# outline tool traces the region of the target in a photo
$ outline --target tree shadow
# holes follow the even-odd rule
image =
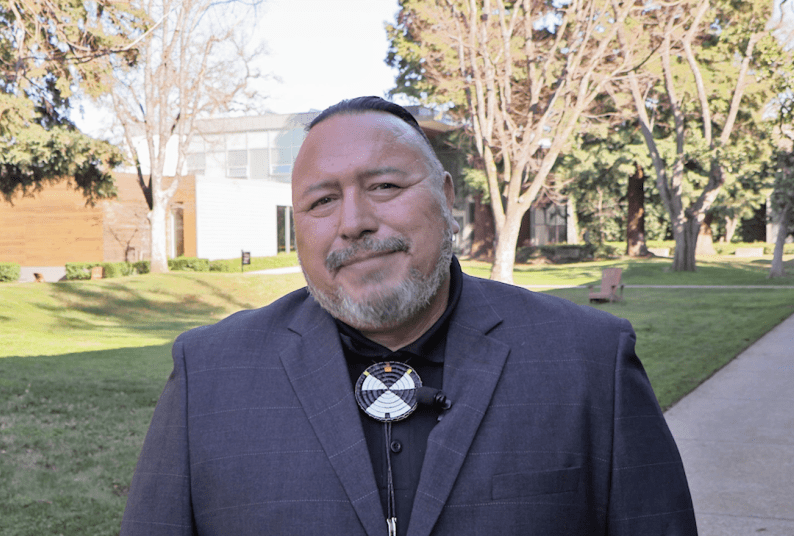
[[[154,289],[147,287],[139,288],[127,281],[122,282],[104,281],[100,282],[76,281],[53,285],[52,297],[59,303],[55,305],[38,305],[55,323],[56,329],[84,329],[92,326],[97,328],[99,338],[103,329],[118,329],[133,330],[141,334],[167,337],[190,328],[215,322],[237,309],[252,308],[251,304],[238,299],[226,291],[200,279],[192,280],[207,291],[200,294],[186,294],[182,291],[161,286]]]

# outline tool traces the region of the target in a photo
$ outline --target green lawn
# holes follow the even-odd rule
[[[260,306],[304,284],[300,274],[278,276],[216,273],[176,273],[94,281],[81,281],[53,284],[0,284],[0,418],[0,533],[4,536],[74,535],[117,535],[130,480],[154,406],[171,368],[170,341],[184,329],[218,320],[236,310]],[[792,289],[626,289],[624,302],[596,306],[632,321],[638,335],[637,349],[662,405],[667,407],[794,311],[794,280],[785,277],[770,284],[788,284]],[[697,274],[669,273],[670,261],[654,260],[519,267],[515,275],[518,284],[579,285],[596,282],[604,265],[623,266],[626,284],[738,284],[769,285],[762,262],[705,261]],[[587,289],[559,288],[548,292],[581,304],[587,303]],[[464,271],[479,275],[487,274],[487,266],[464,261]]]
[[[673,260],[661,258],[643,260],[631,259],[622,259],[570,264],[560,264],[518,265],[514,272],[514,282],[519,285],[577,286],[600,283],[602,269],[606,267],[619,267],[623,269],[623,282],[627,285],[762,285],[766,286],[787,285],[794,286],[794,259],[790,254],[784,257],[788,275],[782,278],[768,279],[771,256],[759,259],[724,256],[698,260],[696,272],[675,272],[671,270]],[[480,262],[464,262],[467,272],[480,277],[489,277],[491,264]]]

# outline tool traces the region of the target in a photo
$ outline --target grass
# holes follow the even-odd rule
[[[559,264],[518,265],[514,272],[514,282],[519,285],[541,285],[550,287],[569,286],[578,286],[599,283],[603,267],[621,267],[623,271],[623,282],[627,285],[761,285],[765,286],[794,285],[794,256],[784,256],[787,275],[782,278],[768,279],[771,260],[771,255],[761,259],[749,258],[736,258],[732,256],[719,256],[698,259],[696,272],[672,272],[672,260],[656,258],[645,260],[624,258],[620,259],[571,264]],[[463,263],[467,272],[480,277],[489,277],[491,265],[483,262],[467,261]]]
[[[616,303],[593,304],[598,308],[631,321],[637,335],[636,351],[645,368],[661,406],[666,409],[692,390],[780,322],[794,313],[794,286],[790,289],[655,289],[641,288],[624,290],[624,301]],[[546,292],[581,304],[588,304],[587,289],[559,289]]]
[[[132,473],[157,399],[170,369],[169,346],[163,345],[29,358],[8,358],[0,361],[0,514],[0,534],[7,536],[72,535],[117,535]]]
[[[176,273],[94,281],[81,281],[53,284],[0,284],[0,450],[0,533],[4,536],[75,535],[117,535],[133,470],[157,399],[171,369],[170,343],[178,333],[194,326],[213,322],[239,309],[260,306],[304,284],[301,274],[274,276],[216,273]],[[637,348],[662,406],[669,406],[794,311],[794,280],[790,277],[770,283],[791,285],[793,289],[626,289],[624,302],[596,306],[632,321],[638,336]],[[669,261],[616,261],[559,266],[521,266],[515,274],[519,284],[546,284],[559,287],[597,282],[604,265],[623,266],[627,284],[766,284],[764,263],[716,259],[703,263],[696,274],[669,273]],[[586,289],[558,288],[547,292],[583,304],[587,302]],[[465,272],[487,276],[487,267],[475,262],[463,262]]]
[[[231,272],[246,272],[269,269],[296,266],[299,264],[296,251],[288,253],[280,253],[276,256],[262,257],[251,257],[249,265],[242,265],[240,257],[229,259],[211,261],[215,264],[222,264],[226,266],[226,271]]]
[[[217,321],[237,310],[258,307],[304,285],[302,274],[288,274],[277,278],[265,275],[245,274],[172,272],[158,275],[152,274],[97,281],[74,281],[43,285],[32,283],[0,285],[0,356],[22,356],[55,355],[82,351],[166,344],[185,329]]]

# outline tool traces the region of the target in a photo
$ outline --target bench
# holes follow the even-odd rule
[[[670,248],[648,248],[648,251],[655,256],[662,257],[669,257],[670,255]]]
[[[624,286],[621,281],[622,273],[622,268],[605,268],[602,272],[601,289],[597,292],[593,290],[594,285],[589,285],[589,301],[605,302],[606,301],[612,302],[622,300],[623,290]],[[620,294],[618,295],[618,290],[619,288]]]
[[[764,255],[764,247],[741,247],[736,249],[735,256],[740,257],[759,257]]]

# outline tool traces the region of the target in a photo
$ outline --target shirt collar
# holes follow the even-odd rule
[[[448,304],[442,316],[423,334],[415,341],[401,348],[395,352],[367,338],[358,330],[340,321],[335,319],[343,346],[357,359],[368,362],[382,360],[386,357],[396,353],[409,354],[403,357],[417,357],[439,363],[443,363],[443,352],[434,352],[433,350],[446,336],[448,322],[459,301],[462,289],[462,272],[457,258],[453,256],[450,265],[450,280]]]

